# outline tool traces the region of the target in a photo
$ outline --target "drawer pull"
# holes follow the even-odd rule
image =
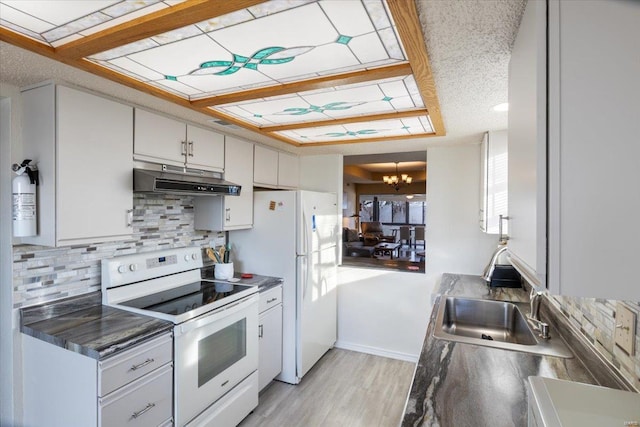
[[[131,417],[131,419],[136,419],[153,408],[154,406],[155,408],[155,403],[148,403],[146,407],[143,409],[137,412],[134,412]]]
[[[273,297],[275,298],[272,298],[267,300],[267,304],[277,301],[277,298]]]
[[[133,371],[137,370],[149,364],[154,362],[154,359],[152,358],[148,358],[150,359],[147,359],[143,362],[137,365],[134,365],[128,370]]]

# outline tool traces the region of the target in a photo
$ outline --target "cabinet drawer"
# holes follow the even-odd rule
[[[267,291],[260,293],[259,302],[259,313],[262,313],[270,308],[282,303],[282,287],[283,286],[279,285]]]
[[[169,362],[172,361],[172,354],[173,344],[171,332],[147,342],[139,345],[123,353],[108,359],[99,363],[99,396],[104,396],[118,388],[135,380]]]
[[[135,382],[128,385],[104,398],[99,399],[100,413],[100,427],[119,427],[123,426],[150,427],[157,427],[172,417],[173,373],[173,366],[169,364],[156,371],[149,374]]]

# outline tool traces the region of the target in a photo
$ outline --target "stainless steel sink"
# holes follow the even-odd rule
[[[498,301],[451,297],[442,297],[439,304],[434,333],[434,338],[470,344],[566,358],[572,358],[573,354],[557,334],[552,334],[550,339],[542,339],[533,331],[524,314],[528,311],[528,304]]]

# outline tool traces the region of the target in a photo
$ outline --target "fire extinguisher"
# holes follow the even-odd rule
[[[29,165],[31,159],[25,159],[20,165],[13,164],[12,169],[17,175],[12,182],[13,204],[13,211],[12,215],[13,223],[13,236],[18,237],[35,236],[37,232],[36,186],[38,185],[38,176],[37,167]]]

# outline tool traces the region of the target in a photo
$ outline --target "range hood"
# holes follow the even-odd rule
[[[164,171],[140,169],[134,168],[134,175],[133,179],[134,187],[134,192],[151,193],[180,194],[184,195],[213,196],[220,195],[239,196],[241,191],[241,186],[224,180],[203,175]]]

